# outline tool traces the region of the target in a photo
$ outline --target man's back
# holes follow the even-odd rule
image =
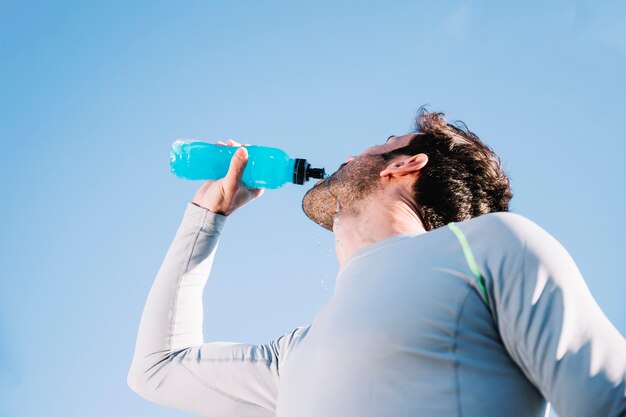
[[[301,335],[291,354],[281,365],[278,416],[458,416],[478,416],[493,415],[526,416],[541,415],[546,402],[512,360],[502,342],[492,309],[481,297],[481,290],[467,263],[461,244],[450,228],[444,227],[428,233],[398,236],[375,243],[354,254],[339,272],[335,292],[331,300],[318,314],[308,330]],[[500,222],[516,221],[519,217],[504,214],[484,216],[460,225],[461,229],[480,230],[480,235],[490,236],[479,245],[471,244],[475,256],[505,266],[508,248],[503,247],[506,226]],[[517,279],[516,272],[508,271],[497,280]],[[488,285],[489,295],[494,286]]]
[[[208,343],[183,349],[184,343],[171,340],[186,338],[190,302],[181,302],[199,298],[191,293],[174,296],[178,302],[173,315],[182,325],[163,325],[160,335],[151,335],[152,340],[168,342],[144,353],[147,379],[143,393],[162,403],[177,406],[206,415],[271,415],[295,417],[314,416],[429,416],[542,415],[545,404],[544,396],[554,402],[556,410],[566,416],[619,415],[625,414],[626,343],[595,304],[569,255],[551,236],[521,216],[498,212],[423,234],[397,236],[374,243],[353,254],[339,272],[335,293],[309,326],[302,327],[266,345]],[[185,217],[196,216],[200,230],[182,225],[150,297],[159,303],[160,280],[172,280],[163,291],[202,291],[198,277],[207,275],[217,239],[210,212],[191,206]],[[191,262],[184,268],[169,268],[167,262],[177,255]],[[183,271],[183,277],[167,277],[169,271]],[[154,310],[150,299],[145,311]],[[169,306],[160,310],[169,314]]]

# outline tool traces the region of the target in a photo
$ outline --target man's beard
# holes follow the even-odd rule
[[[375,192],[381,188],[380,173],[387,162],[379,155],[362,155],[343,165],[334,173],[321,182],[317,184],[306,193],[302,201],[302,207],[304,212],[310,219],[328,230],[332,231],[336,215],[358,214],[366,202]]]

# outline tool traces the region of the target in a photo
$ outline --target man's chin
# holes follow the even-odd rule
[[[320,187],[321,185],[319,181],[314,187],[307,191],[302,200],[302,209],[306,216],[311,220],[324,228],[332,232],[335,212],[331,208],[335,208],[335,204],[330,204],[328,190],[322,189]]]

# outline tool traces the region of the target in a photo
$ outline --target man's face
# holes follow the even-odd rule
[[[362,209],[364,201],[371,197],[377,191],[382,191],[382,185],[380,173],[391,161],[385,161],[381,155],[407,145],[415,133],[401,136],[390,136],[384,144],[372,146],[355,157],[348,157],[338,170],[325,179],[321,180],[305,194],[302,203],[303,210],[309,218],[331,232],[336,216],[340,214],[357,214]]]

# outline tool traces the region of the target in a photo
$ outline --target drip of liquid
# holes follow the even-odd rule
[[[339,222],[339,218],[337,217],[335,217],[333,224],[333,230],[335,233],[335,243],[336,247],[342,245],[341,241],[340,240],[337,236],[336,232],[339,231],[340,227]]]
[[[325,273],[324,279],[320,280],[320,284],[321,288],[325,291],[329,289],[328,288],[326,284],[327,275]],[[321,238],[318,236],[317,244],[319,252],[319,253],[323,255],[323,253],[321,245]]]
[[[328,283],[330,282],[331,274],[331,269],[333,252],[332,249],[326,250],[322,247],[321,236],[318,235],[317,245],[321,256],[327,259],[326,266],[325,264],[323,279],[320,280],[320,286],[323,291],[328,291],[329,287]]]
[[[325,209],[328,210],[331,203],[330,201],[332,197],[335,201],[335,216],[333,216],[333,230],[336,232],[339,228],[340,219],[337,215],[341,209],[341,205],[337,196],[331,193],[330,188],[330,177],[326,177],[324,182],[326,199],[325,200]],[[320,287],[325,291],[329,290],[329,285],[331,274],[333,256],[335,255],[333,248],[330,248],[327,253],[328,258],[328,262],[325,269],[324,278],[320,282]],[[343,181],[343,171],[339,170],[334,177],[334,181]],[[337,240],[335,233],[335,245],[341,244],[338,238]],[[321,253],[321,240],[318,238],[318,244]]]
[[[329,207],[330,191],[329,187],[330,177],[327,177],[324,182],[326,192],[325,193],[326,197],[325,206],[326,211]]]

